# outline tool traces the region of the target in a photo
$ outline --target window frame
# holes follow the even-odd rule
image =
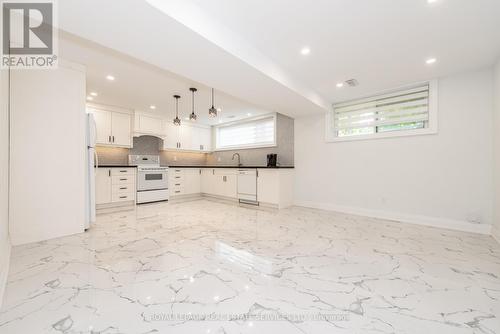
[[[411,85],[405,86],[356,99],[343,101],[332,105],[332,110],[326,113],[325,120],[325,126],[326,142],[341,142],[366,140],[412,136],[435,134],[438,132],[438,80],[431,80],[429,81],[421,82]],[[364,100],[370,100],[399,92],[405,90],[418,87],[419,86],[429,84],[429,108],[428,113],[429,117],[428,122],[428,126],[421,129],[403,130],[380,132],[376,132],[372,134],[338,137],[334,128],[335,106],[338,105],[351,102],[361,102]]]
[[[271,113],[269,114],[261,115],[253,117],[246,118],[213,126],[214,152],[219,151],[224,151],[239,150],[260,148],[275,147],[277,146],[277,113]],[[219,138],[218,133],[219,128],[227,127],[233,125],[242,124],[268,118],[272,118],[273,122],[274,130],[272,143],[240,145],[228,146],[222,148],[218,147]]]

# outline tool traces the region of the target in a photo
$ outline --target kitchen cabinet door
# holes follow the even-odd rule
[[[188,194],[199,194],[201,191],[201,178],[200,169],[194,169],[190,168],[184,170],[185,184],[185,193]]]
[[[96,204],[106,204],[112,202],[112,180],[111,173],[109,168],[97,168],[96,172],[95,187],[96,195],[95,193]]]
[[[165,126],[166,132],[164,142],[164,149],[178,149],[179,135],[179,127],[171,123],[173,122],[166,122]]]
[[[122,113],[112,112],[112,144],[118,146],[122,146],[131,147],[131,115]]]
[[[111,144],[112,122],[112,113],[107,111],[103,111],[95,109],[91,109],[90,111],[94,116],[95,121],[97,130],[96,135],[96,144],[102,144],[107,145]]]
[[[179,128],[179,148],[183,150],[193,150],[192,141],[192,139],[193,127],[186,125],[182,124]]]
[[[201,182],[201,191],[202,193],[214,195],[215,174],[214,176],[213,173],[213,169],[202,169]]]
[[[257,201],[262,202],[273,204],[279,204],[280,194],[279,195],[280,183],[280,176],[278,170],[266,170],[258,169],[257,188]]]
[[[211,137],[212,139],[211,132],[211,128],[198,128],[198,143],[200,146],[200,150],[206,152],[210,152],[212,149],[212,143]]]
[[[231,198],[237,198],[237,177],[238,176],[233,173],[229,174],[225,174],[224,188],[224,192],[223,196]]]
[[[148,134],[160,136],[164,137],[165,133],[165,121],[158,117],[149,116],[149,115],[136,114],[134,124],[134,132],[141,134]]]

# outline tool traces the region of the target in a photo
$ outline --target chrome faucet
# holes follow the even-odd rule
[[[239,153],[234,153],[232,157],[232,159],[233,161],[236,155],[238,158],[238,167],[242,166],[241,161],[240,163],[241,158]]]

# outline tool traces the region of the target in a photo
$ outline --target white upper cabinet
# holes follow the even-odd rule
[[[164,142],[164,149],[167,150],[172,150],[179,149],[179,126],[175,126],[172,122],[165,122],[165,129],[166,127]]]
[[[166,122],[165,128],[166,127],[164,143],[164,150],[179,150],[199,152],[210,152],[212,147],[211,142],[211,127],[206,126],[187,124],[183,124],[180,126],[176,126],[170,122]]]
[[[96,140],[97,144],[111,144],[112,112],[103,111],[95,109],[89,109],[89,111],[93,113],[95,119],[97,131]]]
[[[209,127],[196,127],[196,131],[193,131],[192,142],[192,146],[194,151],[195,150],[205,152],[210,152],[212,148],[211,141],[211,128]]]
[[[136,111],[134,118],[134,135],[151,135],[163,138],[165,137],[165,125],[166,127],[165,121],[163,118],[152,115],[146,114]]]
[[[192,137],[196,130],[192,127],[187,125],[180,125],[182,126],[178,126],[179,130],[179,134],[178,138],[179,144],[179,149],[186,150],[192,150],[194,149],[192,145],[193,142]]]
[[[131,115],[127,114],[112,112],[112,145],[132,147],[131,136]]]
[[[131,126],[132,116],[128,113],[109,110],[104,107],[87,106],[87,111],[94,114],[97,130],[96,143],[99,145],[126,147],[132,147],[132,137]]]

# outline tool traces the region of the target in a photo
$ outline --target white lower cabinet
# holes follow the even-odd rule
[[[171,167],[169,170],[169,181],[170,197],[174,200],[176,196],[191,195],[206,195],[229,199],[237,200],[238,196],[238,168],[177,168]],[[261,205],[279,208],[284,208],[293,205],[293,169],[264,169],[257,169],[257,200]]]
[[[284,208],[293,205],[294,177],[294,169],[257,169],[258,176],[257,179],[257,201],[262,205],[267,205],[279,208]]]
[[[135,201],[136,197],[136,168],[105,168],[99,167],[96,172],[96,183],[95,187],[96,191],[96,205],[106,205],[115,203],[120,204],[124,202]]]

